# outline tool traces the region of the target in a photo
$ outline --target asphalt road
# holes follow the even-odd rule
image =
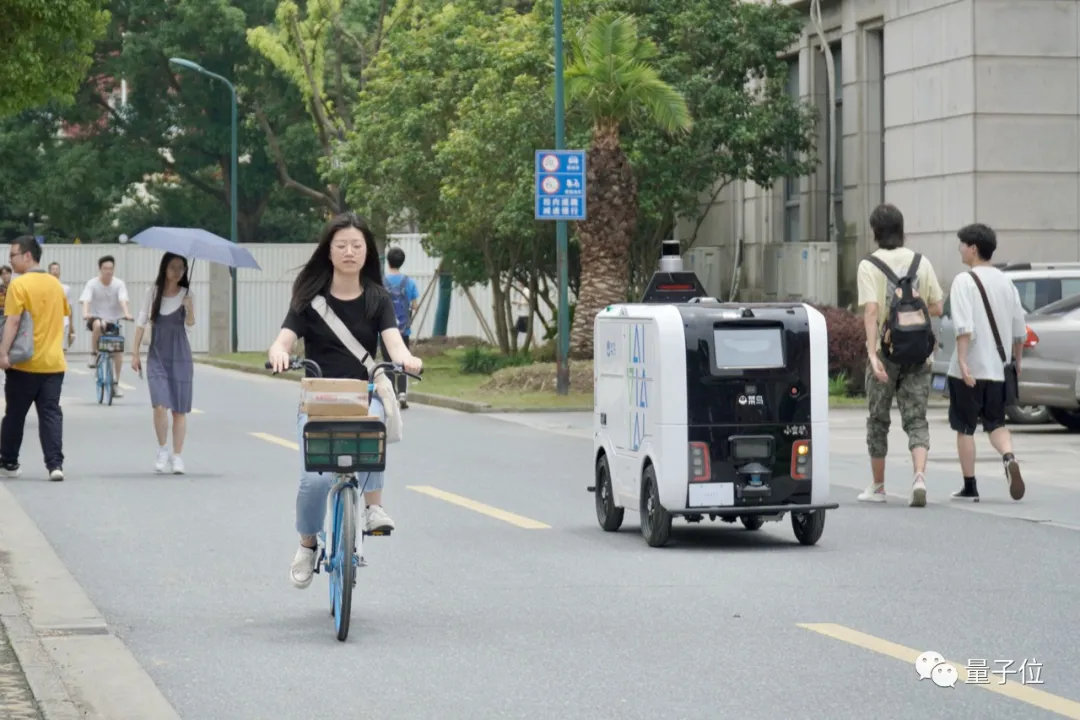
[[[949,432],[935,430],[929,507],[911,510],[898,498],[883,506],[862,506],[853,499],[868,477],[859,412],[833,412],[833,510],[817,547],[798,546],[788,519],[753,533],[726,524],[676,525],[675,542],[664,550],[647,548],[631,512],[621,532],[606,534],[597,527],[591,495],[591,440],[580,415],[474,416],[415,405],[406,412],[406,440],[392,449],[385,504],[399,525],[393,537],[368,539],[348,642],[334,639],[324,575],[302,592],[289,585],[286,572],[298,541],[294,532],[296,384],[199,366],[184,476],[154,476],[155,446],[145,385],[126,370],[127,396],[108,408],[95,404],[90,374],[71,374],[64,393],[67,482],[47,483],[31,415],[19,479],[4,481],[99,609],[184,720],[302,720],[308,718],[722,718],[1023,718],[1080,717],[1080,596],[1075,565],[1080,549],[1080,437],[1049,429],[1017,435],[1018,452],[1028,478],[1028,497],[1013,504],[992,456],[979,464],[984,501],[976,507],[947,500],[960,477]],[[911,656],[930,649],[959,664],[1038,661],[1041,684],[1021,684],[1017,676],[943,689],[917,677]],[[910,473],[898,458],[890,465],[890,492],[904,494]],[[898,434],[892,445],[900,459],[906,447]]]

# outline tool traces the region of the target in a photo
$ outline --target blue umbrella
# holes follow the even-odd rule
[[[203,260],[231,267],[261,269],[249,250],[207,231],[195,228],[151,227],[133,237],[131,241],[145,247],[173,253],[194,260]]]

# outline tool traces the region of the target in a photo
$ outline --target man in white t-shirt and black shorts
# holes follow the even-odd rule
[[[88,365],[91,369],[96,367],[98,342],[107,324],[115,324],[120,318],[132,320],[129,308],[129,297],[126,285],[121,279],[114,277],[115,259],[109,254],[98,259],[99,276],[91,279],[86,284],[79,299],[83,309],[83,316],[88,330],[92,332],[91,347],[91,358]],[[113,397],[122,397],[118,387],[123,361],[123,353],[113,353],[114,380]]]
[[[957,432],[957,447],[964,480],[964,487],[951,495],[955,499],[979,500],[975,474],[975,430],[980,421],[993,446],[1001,455],[1011,497],[1018,501],[1024,496],[1025,486],[1012,447],[1011,435],[1006,426],[1006,365],[1015,359],[1017,376],[1020,370],[1021,351],[1026,338],[1025,312],[1017,288],[1005,274],[990,264],[997,246],[996,233],[985,224],[971,224],[958,231],[960,258],[971,270],[956,276],[950,289],[951,315],[957,338],[948,373],[950,427]],[[996,328],[991,326],[991,314],[986,311],[988,302]]]

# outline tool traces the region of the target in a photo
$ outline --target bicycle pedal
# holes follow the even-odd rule
[[[387,537],[391,535],[393,531],[389,529],[377,529],[373,531],[364,531],[363,535],[367,536],[380,537],[387,536]]]

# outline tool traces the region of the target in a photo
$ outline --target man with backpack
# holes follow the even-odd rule
[[[927,407],[931,384],[931,362],[936,343],[930,318],[943,314],[943,292],[930,261],[904,246],[904,217],[892,204],[881,204],[872,212],[869,222],[879,249],[861,262],[858,268],[858,304],[864,308],[864,323],[869,361],[866,378],[866,389],[868,400],[867,441],[873,479],[872,483],[857,499],[864,502],[885,502],[885,466],[893,400],[897,402],[913,463],[914,474],[909,505],[922,508],[926,502],[925,472],[930,441]]]
[[[1027,336],[1024,310],[1017,287],[1004,273],[989,264],[997,247],[996,233],[985,224],[971,224],[958,231],[960,258],[971,270],[955,277],[950,290],[952,317],[955,326],[956,344],[948,372],[949,404],[949,425],[957,434],[957,447],[964,482],[963,488],[951,494],[954,499],[979,501],[975,472],[975,430],[980,421],[993,447],[1001,454],[1004,473],[1013,500],[1023,499],[1025,488],[1019,465],[1013,453],[1011,435],[1005,424],[1007,406],[1015,404],[1022,349]]]
[[[419,293],[416,283],[409,277],[399,272],[405,260],[404,251],[397,247],[387,250],[386,259],[388,267],[384,283],[391,297],[399,330],[406,346],[410,348],[411,320],[418,306]],[[406,396],[408,377],[399,374],[396,378],[399,402],[402,408],[407,408]],[[384,346],[383,354],[386,361],[390,361]]]

